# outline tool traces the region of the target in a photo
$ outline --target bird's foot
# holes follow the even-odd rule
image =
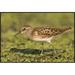
[[[45,54],[44,53],[42,49],[40,56],[41,55]]]

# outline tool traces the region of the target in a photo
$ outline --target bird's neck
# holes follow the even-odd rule
[[[33,30],[34,29],[31,29],[26,32],[26,36],[29,38],[31,38],[31,34]]]

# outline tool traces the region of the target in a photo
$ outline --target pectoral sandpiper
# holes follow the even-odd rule
[[[25,26],[21,28],[21,29],[16,35],[20,33],[27,36],[29,39],[36,41],[45,41],[49,43],[51,43],[51,41],[53,38],[54,37],[57,35],[58,35],[70,30],[71,28],[72,27],[63,28],[65,29],[60,28],[48,27],[36,27],[34,28],[28,25],[25,25]]]

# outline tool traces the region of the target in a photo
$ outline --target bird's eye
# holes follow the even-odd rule
[[[25,29],[26,28],[21,29],[24,31]]]

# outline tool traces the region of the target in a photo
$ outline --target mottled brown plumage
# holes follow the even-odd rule
[[[69,28],[71,27],[63,29],[59,28],[55,28],[45,27],[37,27],[35,28],[34,28],[32,32],[32,36],[35,36],[33,35],[37,36],[37,35],[42,37],[42,38],[54,36],[58,35],[72,28]],[[37,33],[37,34],[36,35],[36,33]]]
[[[25,26],[18,32],[22,33],[26,36],[28,36],[28,38],[29,38],[36,41],[46,41],[50,43],[53,37],[57,35],[62,34],[62,33],[67,31],[71,29],[71,27],[63,28],[65,29],[61,28],[57,28],[47,27],[37,27],[33,28],[30,26],[26,26],[28,25]]]

